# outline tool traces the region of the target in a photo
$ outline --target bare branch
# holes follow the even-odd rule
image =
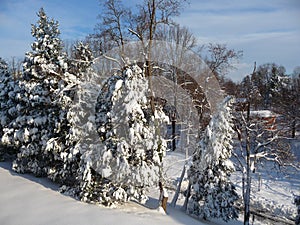
[[[108,56],[104,54],[102,55],[104,58],[117,63],[120,67],[121,69],[122,65],[117,59],[116,59]]]
[[[136,32],[133,30],[129,28],[128,27],[128,31],[134,35],[140,40],[142,40],[142,39],[141,35]]]

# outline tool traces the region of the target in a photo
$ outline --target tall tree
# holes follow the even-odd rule
[[[93,61],[93,57],[88,45],[79,42],[77,45],[73,46],[73,58],[67,60],[68,66],[68,70],[64,75],[63,80],[64,84],[57,96],[59,111],[57,124],[55,132],[55,137],[48,140],[46,149],[51,152],[56,160],[51,169],[52,173],[48,173],[48,177],[69,187],[77,189],[80,184],[80,171],[79,169],[81,161],[81,157],[84,152],[81,142],[84,142],[81,132],[83,132],[82,127],[87,126],[83,123],[83,119],[79,117],[84,113],[83,109],[78,108],[78,104],[80,92],[82,92],[81,85],[84,81],[88,82],[90,78],[94,73],[91,67]],[[81,129],[77,128],[81,125]]]
[[[259,92],[262,97],[262,100],[261,107],[265,109],[269,108],[272,104],[272,99],[273,101],[272,94],[275,90],[276,92],[276,88],[278,85],[279,78],[285,76],[285,68],[274,63],[265,63],[267,64],[260,65],[256,70],[251,76],[252,81],[254,85],[258,88]]]
[[[131,10],[123,5],[122,0],[99,0],[102,9],[102,13],[97,17],[100,19],[100,23],[96,24],[95,33],[89,36],[88,40],[92,42],[101,42],[98,46],[98,50],[95,50],[100,54],[104,54],[113,48],[118,47],[123,52],[123,47],[129,39],[129,33],[128,28],[131,15]]]
[[[151,49],[151,45],[147,47],[149,40],[153,40],[157,38],[158,27],[167,26],[174,22],[172,21],[172,17],[178,16],[186,0],[182,1],[176,0],[162,0],[146,0],[139,3],[134,7],[131,8],[127,7],[125,2],[121,0],[100,0],[102,12],[99,16],[100,22],[96,25],[95,32],[87,38],[89,41],[98,45],[96,52],[100,52],[105,53],[115,47],[119,47],[122,51],[122,46],[131,40],[138,40],[144,43],[145,48]]]
[[[15,154],[15,158],[17,152],[12,143],[10,138],[7,134],[11,132],[11,129],[9,129],[9,124],[17,117],[19,109],[21,111],[20,105],[16,104],[18,98],[21,98],[20,88],[19,85],[19,81],[13,79],[13,76],[9,69],[8,65],[1,57],[0,60],[0,107],[0,134],[1,138],[0,143],[0,158],[5,158],[6,154]]]
[[[238,211],[234,204],[238,197],[234,186],[229,178],[231,173],[234,171],[234,167],[230,159],[233,147],[232,148],[233,128],[231,109],[232,100],[230,98],[226,98],[219,108],[216,114],[214,115],[206,129],[193,156],[193,163],[188,172],[188,174],[191,186],[191,196],[188,205],[188,212],[202,218],[221,218],[226,221],[238,218]]]
[[[176,0],[144,0],[143,3],[138,5],[138,13],[134,14],[133,17],[134,21],[131,25],[130,30],[141,42],[145,41],[152,40],[156,39],[157,32],[159,27],[166,25],[174,24],[173,18],[179,15],[184,5],[187,1],[186,0],[182,1]]]
[[[138,6],[139,13],[134,16],[134,22],[130,29],[131,33],[137,37],[139,41],[141,41],[145,49],[146,65],[146,76],[148,76],[149,82],[149,87],[152,93],[153,92],[152,81],[152,53],[153,42],[156,38],[158,27],[161,26],[168,25],[172,23],[172,17],[178,16],[183,5],[187,1],[173,0],[145,0],[144,3]],[[153,101],[152,104],[152,110],[154,110]],[[150,94],[154,97],[153,93]]]
[[[17,117],[9,126],[12,131],[8,134],[12,139],[11,141],[18,147],[20,152],[17,158],[14,162],[13,167],[17,172],[31,172],[39,176],[48,176],[55,180],[64,180],[65,173],[59,170],[64,167],[62,162],[68,153],[65,143],[65,139],[68,132],[69,126],[66,118],[68,105],[71,101],[71,97],[62,91],[67,85],[66,73],[68,68],[65,56],[62,52],[62,43],[59,36],[58,22],[48,18],[42,7],[38,13],[39,20],[36,25],[32,25],[32,35],[35,39],[32,45],[32,50],[26,54],[23,66],[24,71],[21,88],[22,86],[23,97],[18,99],[18,104],[21,109]]]
[[[300,77],[294,74],[295,75],[291,77],[286,75],[279,76],[275,76],[277,77],[272,76],[271,90],[272,96],[272,109],[277,113],[278,113],[284,117],[281,121],[282,126],[286,128],[282,130],[288,133],[281,132],[283,136],[288,136],[292,138],[296,137],[297,130],[299,126],[300,104]]]
[[[165,153],[166,148],[166,144],[162,137],[161,125],[166,118],[161,109],[157,108],[154,115],[152,115],[149,98],[147,100],[148,84],[141,69],[135,65],[124,70],[120,75],[110,77],[103,86],[99,96],[96,108],[96,121],[100,138],[100,143],[98,148],[90,149],[87,153],[84,181],[83,179],[81,197],[85,201],[95,201],[105,205],[109,205],[119,202],[124,202],[131,198],[141,201],[145,199],[144,188],[157,184],[162,175],[161,166],[162,158]]]
[[[121,59],[125,60],[124,45],[128,40],[137,40],[141,42],[144,59],[145,63],[144,67],[146,76],[148,77],[149,87],[151,91],[150,95],[154,96],[152,84],[152,73],[153,69],[152,60],[152,54],[153,42],[156,38],[157,32],[159,26],[168,26],[172,21],[172,17],[179,15],[180,11],[186,0],[182,1],[176,0],[146,0],[139,4],[133,9],[128,8],[126,9],[120,0],[110,0],[103,2],[104,10],[100,17],[102,19],[100,24],[98,24],[98,34],[93,36],[99,37],[106,40],[105,42],[101,41],[99,42],[105,44],[102,52],[105,53],[106,49],[110,50],[115,47],[119,47]],[[152,110],[154,113],[154,104],[151,99]],[[108,43],[111,43],[115,43],[111,45]],[[107,49],[107,42],[109,46]]]

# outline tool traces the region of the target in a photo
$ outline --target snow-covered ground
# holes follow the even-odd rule
[[[265,165],[264,169],[259,169],[253,176],[252,181],[251,200],[252,208],[250,208],[258,213],[266,214],[271,217],[276,217],[280,219],[285,220],[289,223],[296,217],[296,207],[293,203],[293,194],[300,195],[300,172],[291,168],[279,170],[270,165]],[[180,176],[184,163],[182,154],[174,153],[170,153],[166,158],[166,169],[167,175],[170,179],[171,182]],[[241,196],[242,190],[242,177],[240,171],[236,171],[232,176],[231,179],[236,186],[238,194]],[[273,224],[276,222],[264,220],[260,224]],[[180,195],[179,204],[181,204],[184,200],[184,196]],[[182,189],[186,188],[187,183],[183,181]],[[259,224],[258,221],[253,224]]]
[[[157,200],[159,193],[158,187],[154,187],[149,190],[149,200],[144,206],[134,202],[130,202],[113,209],[91,204],[86,204],[58,192],[58,186],[47,179],[43,178],[37,178],[27,174],[18,174],[10,170],[10,163],[4,162],[0,162],[0,224],[11,225],[19,224],[26,225],[36,225],[40,224],[47,225],[62,225],[60,224],[85,225],[89,224],[112,225],[118,224],[127,225],[139,225],[172,224],[201,225],[205,224],[214,225],[223,225],[227,224],[238,225],[242,225],[242,215],[238,221],[231,221],[227,223],[217,220],[209,221],[200,221],[189,216],[180,210],[180,206],[184,200],[184,196],[180,195],[178,205],[175,209],[169,206],[167,216],[157,210]],[[287,217],[294,216],[296,208],[292,203],[292,192],[296,193],[300,191],[299,180],[295,176],[291,178],[278,175],[276,180],[263,175],[261,191],[254,187],[257,185],[255,178],[253,184],[254,186],[253,191],[257,206],[262,208],[273,209],[275,215],[282,217]],[[184,163],[182,154],[170,152],[167,156],[165,162],[166,168],[166,172],[169,178],[169,184],[174,183],[174,180],[179,177]],[[239,189],[240,188],[239,177],[237,172],[233,177]],[[257,219],[254,224],[274,224],[271,222],[264,221],[260,222]],[[171,202],[174,192],[169,190],[170,197],[169,202]]]
[[[21,175],[11,171],[10,164],[1,162],[0,165],[0,178],[1,182],[0,189],[0,224],[7,225],[71,225],[114,225],[118,224],[127,225],[144,225],[167,224],[174,224],[172,225],[182,224],[197,225],[206,224],[192,218],[179,210],[169,208],[168,216],[163,214],[157,210],[153,209],[156,204],[157,200],[150,198],[147,207],[133,202],[131,202],[113,209],[91,204],[83,203],[72,198],[59,193],[57,185],[44,178],[37,178],[27,174]]]

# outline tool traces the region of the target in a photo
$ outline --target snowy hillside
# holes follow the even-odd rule
[[[13,225],[19,224],[26,225],[60,225],[64,224],[81,225],[93,224],[106,225],[113,225],[117,224],[128,225],[138,225],[142,224],[146,225],[161,224],[180,224],[199,225],[204,224],[188,216],[184,213],[177,210],[170,209],[169,215],[164,215],[155,209],[150,209],[144,206],[131,202],[116,209],[105,208],[100,206],[84,203],[63,195],[58,192],[58,186],[43,178],[36,178],[30,175],[20,175],[10,170],[10,164],[6,163],[0,163],[0,178],[1,182],[0,191],[0,224]]]
[[[0,223],[8,225],[22,224],[23,225],[47,224],[56,225],[67,224],[78,225],[85,224],[113,225],[118,224],[127,225],[173,224],[200,225],[204,224],[217,225],[231,224],[236,225],[243,225],[241,215],[238,221],[231,221],[227,223],[218,220],[210,221],[199,221],[189,216],[180,210],[180,206],[184,200],[184,196],[180,195],[176,209],[168,206],[168,215],[165,215],[156,210],[159,193],[158,187],[152,187],[149,191],[149,200],[144,206],[134,202],[130,202],[113,209],[91,204],[83,203],[70,197],[59,193],[57,185],[44,178],[37,178],[29,174],[21,175],[11,171],[10,163],[0,162],[0,178],[1,182],[0,191]],[[276,180],[266,177],[263,178],[260,192],[254,187],[258,184],[254,180],[253,184],[253,189],[256,201],[255,206],[267,209],[273,209],[274,214],[282,218],[285,216],[288,217],[295,214],[296,207],[292,203],[292,192],[296,193],[300,188],[299,178],[294,177],[293,180],[279,176]],[[179,176],[184,162],[184,155],[177,153],[169,152],[165,160],[166,172],[169,178],[169,204],[172,200],[173,194],[172,185]],[[256,218],[255,225],[265,224],[285,224],[283,223],[275,223],[271,221],[266,221],[259,222]],[[238,172],[233,175],[233,180],[239,188],[239,178]]]

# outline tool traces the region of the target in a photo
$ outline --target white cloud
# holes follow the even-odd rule
[[[300,2],[296,0],[285,1],[285,0],[264,1],[256,0],[251,1],[237,0],[228,1],[218,0],[206,0],[200,1],[192,0],[190,8],[187,8],[177,20],[181,24],[189,27],[196,36],[201,44],[210,42],[215,43],[225,43],[231,48],[244,51],[244,55],[238,70],[231,73],[232,78],[236,80],[240,76],[239,73],[243,76],[251,71],[254,61],[257,61],[258,65],[269,62],[274,62],[282,65],[286,67],[289,74],[295,66],[300,65],[299,53],[300,49]]]
[[[201,8],[197,9],[197,7],[193,6],[193,10],[186,10],[177,20],[178,22],[187,26],[194,30],[197,34],[218,36],[229,35],[240,35],[249,33],[253,33],[271,31],[300,29],[300,25],[298,21],[300,21],[300,7],[297,9],[289,11],[282,9],[270,10],[270,11],[253,9],[239,11],[238,8],[233,8],[232,12],[214,11],[206,11]],[[227,4],[222,4],[226,7]]]
[[[251,65],[251,63],[247,63],[243,62],[244,63],[237,63],[233,65],[236,68],[229,72],[230,73],[226,76],[229,77],[234,81],[237,82],[241,82],[245,76],[251,74],[253,70],[254,66],[254,61]]]
[[[241,63],[252,65],[255,60],[259,63],[272,62],[284,65],[290,72],[295,66],[300,65],[299,57],[300,47],[300,0],[268,0],[264,1],[258,0],[254,0],[250,1],[246,0],[191,0],[191,5],[186,8],[180,17],[176,19],[179,23],[190,28],[194,34],[198,37],[200,44],[212,42],[215,43],[225,43],[231,48],[244,51],[244,55]],[[100,13],[99,0],[93,0],[86,1],[76,0],[67,0],[63,1],[59,0],[0,0],[0,57],[10,58],[12,56],[17,56],[22,57],[26,51],[30,50],[30,45],[33,39],[30,32],[32,23],[35,24],[38,19],[36,15],[40,7],[44,7],[46,12],[49,17],[59,21],[62,39],[80,39],[92,32],[97,22],[97,17]],[[126,0],[124,0],[124,5],[129,4]],[[134,0],[130,4],[138,3]]]

